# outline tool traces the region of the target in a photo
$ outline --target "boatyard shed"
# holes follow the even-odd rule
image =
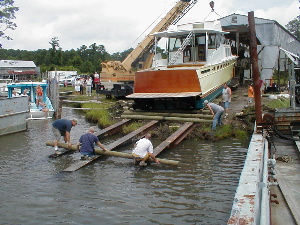
[[[16,80],[27,81],[32,80],[40,75],[40,68],[36,66],[34,62],[33,61],[13,60],[0,60],[0,79],[11,79]]]
[[[297,65],[300,53],[300,41],[292,34],[275,20],[264,19],[255,17],[255,26],[257,41],[260,72],[261,79],[265,82],[271,78],[275,69],[282,71],[282,70],[286,69],[288,59],[292,60]],[[232,41],[232,45],[236,48],[236,52],[240,57],[246,55],[245,49],[249,48],[250,43],[249,36],[248,16],[236,14],[232,14],[220,19],[223,30],[229,32],[228,37]]]

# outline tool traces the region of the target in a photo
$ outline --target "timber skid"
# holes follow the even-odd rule
[[[124,136],[105,146],[108,151],[104,151],[100,149],[95,149],[95,153],[99,154],[89,160],[81,160],[76,162],[62,171],[68,172],[72,172],[77,170],[95,160],[99,158],[99,155],[115,156],[119,157],[128,158],[133,158],[131,154],[118,152],[114,150],[125,144],[132,143],[132,141],[142,137],[142,136],[158,127],[161,121],[156,120],[152,120],[143,126],[132,132]],[[160,153],[167,148],[172,148],[179,144],[198,124],[191,122],[185,122],[180,128],[164,141],[160,144],[154,149],[154,155],[156,156]],[[129,119],[125,119],[115,124],[96,133],[95,134],[99,139],[103,139],[105,136],[112,135],[117,133],[121,130],[123,126],[132,122],[133,121]],[[178,161],[163,159],[159,159],[161,163],[169,164],[174,165],[178,165]],[[67,144],[59,142],[57,147],[68,148]],[[70,150],[77,151],[77,146],[72,144]],[[54,143],[52,141],[49,141],[45,144],[52,147]]]

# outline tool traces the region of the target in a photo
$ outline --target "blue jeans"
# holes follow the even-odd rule
[[[220,110],[216,112],[214,116],[213,122],[212,129],[215,130],[217,125],[222,125],[222,115],[224,111],[225,110]]]

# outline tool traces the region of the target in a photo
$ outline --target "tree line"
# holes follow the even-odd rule
[[[98,45],[94,43],[88,46],[84,45],[81,46],[75,50],[73,49],[64,51],[60,48],[59,43],[58,37],[53,37],[49,43],[52,46],[48,49],[40,49],[33,51],[26,50],[2,49],[0,47],[0,60],[24,60],[31,61],[35,62],[36,66],[40,67],[41,72],[58,70],[63,71],[77,71],[81,74],[87,74],[101,71],[101,63],[105,61],[111,60],[116,61],[123,61],[127,56],[133,49],[131,48],[122,52],[118,52],[111,54],[107,52],[104,45]]]

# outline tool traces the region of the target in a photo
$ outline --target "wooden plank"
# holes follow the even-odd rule
[[[93,161],[99,158],[100,156],[101,155],[97,155],[95,156],[91,159],[87,160],[81,160],[76,162],[69,167],[63,170],[65,172],[73,172],[79,169]]]
[[[156,156],[161,153],[164,149],[169,147],[172,146],[172,147],[178,144],[193,130],[196,125],[190,122],[187,122],[182,126],[175,132],[169,137],[154,149],[154,155]]]
[[[126,125],[127,124],[132,121],[129,119],[123,119],[123,120],[99,131],[100,132],[95,132],[94,135],[95,135],[99,138],[101,138],[105,136],[112,135],[117,133],[121,130],[122,126]]]
[[[141,134],[145,134],[151,130],[158,126],[159,122],[159,121],[154,120],[141,127],[135,131],[132,132],[128,134],[123,137],[112,143],[107,146],[106,145],[106,149],[111,150],[116,148],[130,140],[134,137]]]

